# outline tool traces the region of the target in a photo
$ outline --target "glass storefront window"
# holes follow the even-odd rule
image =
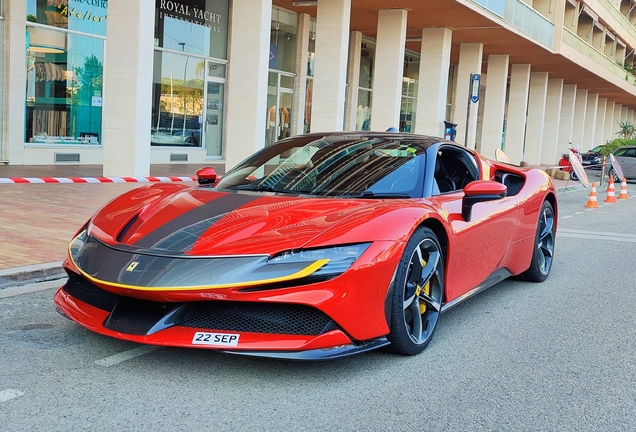
[[[205,68],[205,59],[169,52],[155,51],[155,61],[153,85],[153,106],[151,144],[157,146],[201,146],[201,133],[203,125],[203,113]],[[219,105],[221,100],[219,96]]]
[[[316,20],[312,18],[310,21],[310,29],[308,49],[307,64],[307,73],[308,77],[314,77],[315,55],[315,49],[316,27]]]
[[[229,9],[229,0],[184,0],[178,1],[156,0],[155,43],[157,47],[190,53],[195,55],[223,59],[227,58],[228,21]]]
[[[414,132],[415,128],[417,97],[419,78],[420,56],[414,52],[407,51],[405,55],[403,74],[402,94],[399,129],[402,132]]]
[[[104,36],[106,35],[108,8],[108,0],[28,0],[26,21],[89,34]]]
[[[25,137],[26,141],[32,143],[61,144],[97,144],[101,143],[102,119],[102,94],[104,43],[103,39],[68,33],[43,27],[26,26],[27,52],[26,120]]]
[[[226,70],[226,66],[227,65],[218,63],[208,62],[208,76],[213,77],[221,78],[225,78]]]
[[[359,89],[358,94],[358,103],[356,119],[356,130],[361,131],[370,131],[371,111],[372,95],[372,91],[364,89]]]
[[[275,72],[270,71],[268,77],[268,88],[267,103],[265,144],[269,145],[279,140],[289,136],[291,131],[293,92],[294,77]]]
[[[296,46],[297,40],[297,14],[292,12],[272,7],[272,15],[270,45],[270,55],[269,68],[293,73],[295,69]]]
[[[305,102],[304,123],[304,128],[303,133],[310,133],[311,119],[312,102],[313,84],[313,78],[308,78],[306,85],[306,98]]]

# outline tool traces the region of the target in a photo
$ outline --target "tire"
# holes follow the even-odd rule
[[[613,175],[614,181],[615,183],[619,183],[622,182],[622,178],[620,178],[613,168],[611,168],[608,174],[608,182],[609,180],[609,176],[612,175]]]
[[[430,229],[422,227],[417,229],[408,242],[397,269],[392,297],[390,332],[387,337],[391,344],[387,349],[392,352],[403,355],[415,355],[424,350],[431,340],[437,324],[443,299],[444,257],[439,243],[434,233]]]
[[[573,181],[578,181],[579,179],[575,171],[573,169],[570,173],[570,176]]]
[[[535,245],[530,268],[520,275],[519,279],[535,282],[542,282],[548,277],[553,261],[555,238],[554,212],[552,206],[548,201],[544,201],[540,211],[535,240]]]

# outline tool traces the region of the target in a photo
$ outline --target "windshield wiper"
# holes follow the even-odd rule
[[[299,194],[302,192],[294,191],[295,190],[282,189],[276,188],[270,185],[267,185],[261,184],[253,188],[249,189],[250,190],[261,192],[271,192],[280,193],[295,194]]]

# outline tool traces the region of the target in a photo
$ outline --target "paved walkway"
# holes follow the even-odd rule
[[[65,259],[68,244],[73,235],[96,210],[118,195],[141,185],[137,183],[107,183],[79,184],[0,184],[0,288],[3,277],[25,272],[24,279],[36,270],[47,266],[59,272],[59,263]],[[0,177],[102,177],[101,166],[10,166],[0,165]],[[192,176],[199,165],[152,165],[150,175],[155,176]],[[579,184],[555,180],[557,188],[575,187]]]

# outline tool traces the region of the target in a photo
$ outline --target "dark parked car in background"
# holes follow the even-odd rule
[[[591,169],[601,169],[603,156],[600,152],[602,145],[600,145],[595,147],[587,152],[581,154],[582,160],[582,164],[584,168]]]

